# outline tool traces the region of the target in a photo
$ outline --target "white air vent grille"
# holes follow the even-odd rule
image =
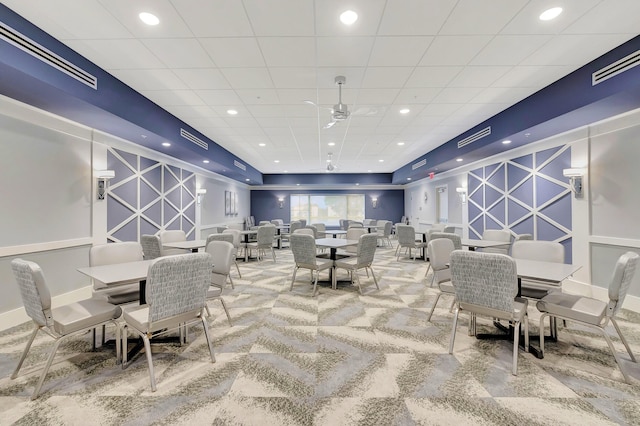
[[[208,150],[208,143],[204,141],[187,131],[181,128],[180,131],[180,135],[184,138],[197,145],[206,150]]]
[[[241,163],[236,160],[234,160],[234,165],[239,168],[243,170],[244,171],[246,171],[246,167],[245,165]]]
[[[34,57],[92,88],[97,90],[97,78],[89,73],[64,59],[47,49],[15,30],[4,23],[0,21],[0,38]]]
[[[419,162],[412,165],[412,170],[416,170],[416,169],[425,165],[426,165],[426,159],[424,159],[420,161]]]
[[[594,86],[636,66],[640,65],[640,50],[635,52],[603,68],[597,71],[592,74],[592,86]]]
[[[457,145],[458,148],[461,148],[482,138],[487,136],[491,134],[491,128],[490,126],[486,128],[481,130],[474,134],[458,142]]]

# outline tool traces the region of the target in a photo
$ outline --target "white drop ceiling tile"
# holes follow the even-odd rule
[[[189,39],[143,39],[143,44],[168,67],[175,68],[212,68],[216,66],[196,39],[191,38]]]
[[[133,39],[118,39],[116,40],[87,40],[67,41],[67,45],[99,66],[106,70],[123,69],[142,69],[165,68],[167,67],[143,44],[139,40]]]
[[[236,90],[237,95],[241,98],[245,105],[275,105],[280,103],[275,89],[243,89],[239,90]]]
[[[638,24],[638,18],[640,15],[640,2],[633,0],[606,0],[599,3],[576,22],[569,26],[564,32],[568,34],[610,34],[614,32],[638,35],[639,31]],[[612,30],[612,23],[614,23],[615,30]]]
[[[284,89],[278,88],[277,91],[278,96],[282,105],[295,105],[302,104],[304,100],[310,100],[316,103],[317,99],[317,92],[315,88],[303,89]]]
[[[268,69],[276,89],[307,88],[313,88],[316,84],[316,73],[314,67],[272,67]]]
[[[204,105],[203,100],[194,92],[190,90],[158,90],[146,91],[147,90],[139,92],[159,105],[164,105],[168,106],[173,105]]]
[[[139,90],[184,90],[190,88],[169,69],[150,69],[148,70],[112,70],[111,74],[126,84]]]
[[[350,129],[353,127],[366,127],[364,128],[374,127],[379,124],[383,117],[373,116],[364,116],[352,115],[349,120],[350,120]]]
[[[442,122],[444,118],[443,116],[427,115],[420,115],[415,117],[410,124],[406,129],[408,132],[413,127],[421,128],[424,127],[431,127],[438,124]]]
[[[362,67],[367,65],[368,60],[375,38],[373,37],[354,37],[350,38],[330,37],[317,38],[317,63],[326,66],[339,67],[337,66],[354,67]]]
[[[197,129],[202,132],[202,128],[229,128],[230,126],[225,120],[220,117],[208,117],[206,118],[189,118],[188,123],[193,127]]]
[[[371,89],[386,88],[396,88],[401,89],[405,84],[414,69],[413,67],[368,67],[365,73],[362,85],[363,88]]]
[[[379,35],[432,35],[437,34],[456,3],[456,0],[388,0],[385,9],[378,32]]]
[[[265,60],[268,67],[311,67],[315,66],[315,39],[312,37],[261,37],[257,40]]]
[[[133,6],[131,1],[127,0],[101,0],[102,6],[110,12],[114,16],[133,34],[137,37],[144,38],[172,38],[191,37],[192,33],[180,15],[173,6],[169,0],[137,0]],[[148,12],[154,14],[160,21],[159,25],[151,26],[143,23],[138,16],[140,12]],[[94,25],[100,25],[98,20]]]
[[[352,116],[380,117],[384,116],[389,108],[388,106],[376,105],[372,105],[354,104],[350,109]]]
[[[561,66],[530,66],[521,65],[513,67],[506,73],[492,84],[492,87],[521,88],[541,88],[545,86],[572,71],[573,67]]]
[[[259,127],[235,127],[238,134],[246,139],[253,140],[257,140],[257,137],[262,137],[267,138],[263,130]],[[231,121],[232,119],[226,120]]]
[[[285,115],[285,111],[283,107],[279,105],[246,105],[247,110],[249,111],[251,115],[257,119],[260,117],[282,117]]]
[[[530,88],[511,88],[491,87],[484,89],[470,101],[470,103],[479,104],[484,104],[499,103],[503,104],[507,103],[514,104],[525,98],[535,92],[537,90]]]
[[[393,103],[399,93],[400,89],[382,89],[359,89],[357,96],[357,103],[364,105],[389,105]]]
[[[546,0],[529,2],[501,31],[502,34],[559,34],[588,11],[598,4],[600,0],[564,0],[560,1]],[[550,21],[542,21],[538,18],[543,11],[555,6],[559,6],[563,8],[562,13],[556,18]]]
[[[241,99],[237,96],[236,92],[232,90],[199,90],[198,94],[203,101],[208,105],[213,106],[219,106],[236,107],[241,105],[242,103]]]
[[[393,126],[397,127],[402,128],[406,127],[413,119],[412,117],[405,117],[398,114],[388,114],[384,117],[383,117],[378,126]],[[378,129],[381,131],[383,129]]]
[[[173,69],[174,73],[191,89],[196,90],[208,89],[217,90],[231,89],[231,87],[219,69],[213,68],[191,68],[179,69]]]
[[[449,82],[463,69],[463,67],[445,66],[435,67],[437,66],[431,66],[429,67],[416,67],[413,73],[407,81],[405,87],[410,88],[446,87]]]
[[[456,35],[471,34],[475,35],[488,34],[496,34],[525,6],[528,0],[493,0],[488,2],[484,1],[468,0],[460,0],[455,7],[440,30],[440,34],[447,35]]]
[[[293,128],[303,128],[307,129],[311,128],[313,131],[317,130],[319,124],[317,117],[288,117],[289,124]],[[324,126],[324,120],[320,119],[322,124]],[[328,121],[330,120],[325,120]]]
[[[311,117],[318,118],[318,116],[322,116],[324,119],[324,114],[327,110],[320,109],[312,105],[304,104],[298,104],[296,105],[282,105],[281,109],[283,116],[288,117]]]
[[[517,65],[530,55],[552,39],[552,36],[546,35],[498,35],[471,61],[470,65]]]
[[[435,116],[439,117],[448,116],[454,113],[464,105],[463,103],[439,103],[435,102],[424,107],[423,111],[417,117],[430,116]]]
[[[213,1],[191,0],[180,0],[176,6],[179,7],[179,13],[187,24],[195,37],[228,37],[253,36],[252,28],[243,6],[243,2],[237,1]]]
[[[347,3],[342,0],[324,0],[315,2],[315,27],[316,35],[321,36],[350,36],[375,35],[381,20],[382,13],[385,5],[385,0],[351,0]],[[350,26],[344,25],[339,18],[340,14],[347,10],[354,10],[358,15],[358,20]]]
[[[431,102],[439,92],[442,89],[438,88],[410,88],[406,89],[402,89],[398,94],[394,102],[396,104],[427,104]]]
[[[344,76],[346,80],[343,88],[357,89],[361,87],[366,67],[317,67],[317,80],[316,84],[318,88],[326,89],[329,88],[336,88],[335,78],[338,76]]]
[[[292,139],[292,135],[291,131],[287,125],[287,127],[281,126],[283,127],[271,127],[263,126],[262,128],[265,133],[270,139],[275,140],[287,140]],[[260,117],[256,120],[262,120]]]
[[[253,30],[257,36],[312,36],[314,27],[314,12],[312,0],[271,0],[267,2],[263,0],[246,0],[240,3],[244,5],[250,20]]]
[[[509,66],[467,66],[449,83],[449,87],[484,87],[489,86],[513,67]]]
[[[467,65],[491,40],[493,36],[483,35],[453,36],[445,36],[439,35],[432,42],[419,64],[421,66]]]
[[[244,116],[227,116],[222,118],[230,125],[230,127],[236,130],[237,134],[240,134],[240,129],[244,127],[253,127],[258,128],[260,127],[257,121],[253,117],[242,115]]]
[[[376,38],[368,63],[369,67],[376,66],[415,66],[420,60],[432,41],[434,37],[424,36],[406,36],[380,37]]]
[[[238,67],[264,67],[265,63],[263,59],[261,51],[255,38],[240,38],[226,37],[224,38],[203,38],[199,39],[200,43],[209,56],[213,59],[217,67],[221,68]]]
[[[168,111],[182,119],[199,118],[207,118],[218,117],[218,114],[214,110],[207,106],[182,105],[184,106],[171,106]]]
[[[289,118],[283,117],[279,117],[257,116],[253,115],[256,121],[266,132],[266,128],[283,128],[288,130],[290,126]]]
[[[522,61],[522,65],[568,65],[577,68],[602,55],[602,53],[610,50],[628,40],[630,37],[624,34],[608,34],[606,35],[560,35],[555,37],[551,42],[547,43],[544,47],[532,54]]]
[[[235,89],[242,89],[265,88],[267,89],[274,88],[271,78],[267,69],[265,68],[225,68],[221,70],[224,76]]]

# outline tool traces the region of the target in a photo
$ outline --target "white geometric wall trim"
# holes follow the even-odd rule
[[[106,199],[107,203],[107,241],[138,241],[141,234],[156,234],[163,229],[183,229],[189,239],[193,239],[195,235],[195,174],[183,169],[113,148],[108,148],[107,157],[108,168],[115,170],[115,177],[109,183]]]
[[[469,196],[468,201],[469,234],[471,238],[480,238],[485,229],[509,229],[513,236],[523,233],[530,233],[537,239],[561,242],[565,246],[566,258],[571,260],[571,191],[567,180],[562,174],[563,169],[571,166],[571,153],[570,146],[566,145],[530,154],[470,171],[467,176]]]

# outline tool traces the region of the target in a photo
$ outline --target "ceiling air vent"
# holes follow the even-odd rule
[[[187,131],[181,128],[180,131],[180,135],[184,138],[197,145],[206,150],[208,150],[208,143],[204,141]]]
[[[97,91],[97,78],[89,73],[64,59],[47,49],[15,30],[4,23],[0,21],[0,39],[5,41],[20,49],[26,53],[34,57],[88,86]]]
[[[611,78],[640,64],[640,50],[639,50],[597,71],[592,74],[592,87]]]
[[[412,170],[416,170],[416,169],[425,165],[426,165],[426,159],[424,159],[412,165]]]
[[[469,136],[466,138],[462,140],[458,141],[457,146],[459,148],[461,148],[482,138],[487,136],[491,134],[491,126],[481,130],[474,134]]]
[[[243,170],[244,171],[246,171],[246,167],[245,165],[241,163],[236,160],[234,160],[234,165],[239,168]]]

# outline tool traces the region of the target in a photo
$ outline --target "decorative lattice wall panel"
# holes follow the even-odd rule
[[[571,200],[572,194],[567,180],[562,173],[563,169],[571,167],[571,152],[569,146],[562,146],[534,153],[521,157],[479,168],[468,173],[468,204],[469,234],[470,238],[480,238],[485,229],[510,229],[513,235],[528,233],[533,235],[535,239],[561,242],[565,247],[566,260],[571,261],[571,237],[572,227]]]
[[[185,231],[188,239],[195,239],[195,197],[196,183],[195,174],[186,170],[109,147],[107,162],[108,168],[115,171],[115,178],[110,180],[106,197],[107,205],[107,225],[109,241],[138,241],[141,234],[155,234],[161,230],[172,230],[181,229]]]

